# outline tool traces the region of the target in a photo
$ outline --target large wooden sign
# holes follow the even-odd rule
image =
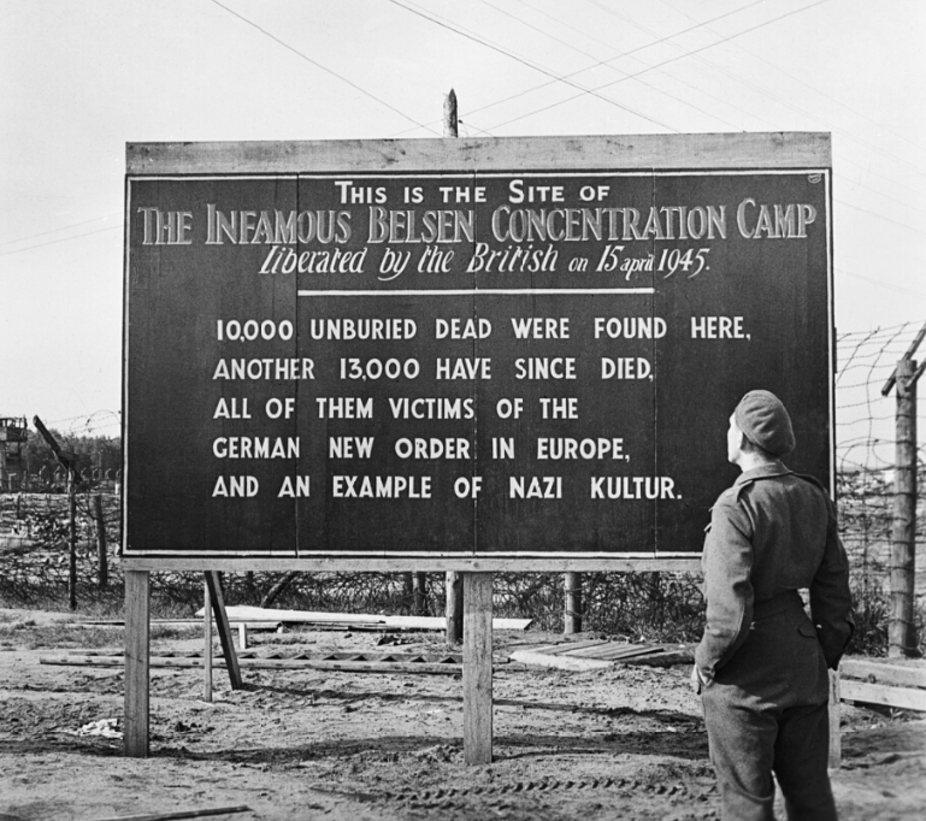
[[[792,413],[799,448],[787,464],[829,482],[832,474],[832,302],[829,141],[825,134],[300,143],[133,145],[128,148],[125,375],[126,557],[281,557],[287,559],[518,559],[527,570],[535,559],[668,558],[698,554],[713,499],[737,474],[724,458],[728,415],[744,391],[761,387],[776,391]]]

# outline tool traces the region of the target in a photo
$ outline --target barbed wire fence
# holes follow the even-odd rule
[[[897,450],[896,401],[894,395],[882,395],[883,388],[923,328],[923,321],[913,321],[894,326],[865,332],[837,334],[837,360],[835,392],[837,493],[841,535],[849,554],[859,643],[874,646],[886,645],[890,607],[892,527],[893,523]],[[926,544],[923,521],[924,501],[921,489],[916,500],[915,535],[915,627],[922,648],[926,603]],[[922,446],[916,450],[916,476],[923,477]],[[924,403],[920,402],[915,411],[919,420],[924,416]]]

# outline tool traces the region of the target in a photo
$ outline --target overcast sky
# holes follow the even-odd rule
[[[51,0],[0,0],[0,414],[39,415],[52,426],[117,435],[120,404],[125,146],[126,142],[414,138],[439,136],[444,95],[453,87],[459,97],[460,136],[576,135],[753,131],[823,131],[833,133],[836,325],[840,332],[889,327],[926,318],[925,138],[922,90],[926,85],[926,3],[921,0],[512,0]]]

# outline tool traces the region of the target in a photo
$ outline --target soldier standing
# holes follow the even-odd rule
[[[724,819],[773,821],[774,773],[783,793],[789,820],[828,821],[837,817],[827,770],[829,738],[827,668],[835,669],[852,633],[847,557],[837,533],[835,506],[815,478],[795,474],[780,462],[795,446],[790,416],[778,397],[765,390],[747,392],[732,414],[727,439],[728,459],[743,471],[731,488],[723,492],[714,505],[702,559],[707,614],[704,632],[695,654],[692,684],[701,695],[711,755],[721,794]],[[810,618],[803,607],[800,589],[810,589]]]

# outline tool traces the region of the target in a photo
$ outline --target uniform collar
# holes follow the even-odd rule
[[[794,473],[779,461],[762,465],[741,473],[734,483],[734,487],[741,486],[756,480],[781,476],[790,475]]]

